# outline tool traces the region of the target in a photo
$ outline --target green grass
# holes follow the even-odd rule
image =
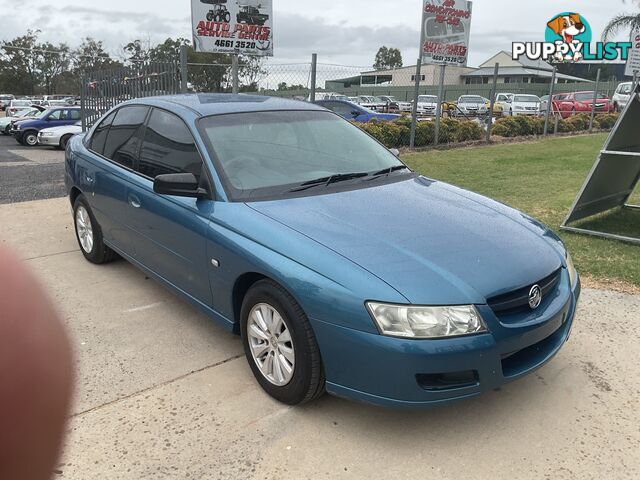
[[[560,235],[570,251],[579,272],[600,280],[623,281],[640,287],[640,246],[559,231],[559,227],[567,214],[606,139],[605,133],[572,137],[555,138],[530,142],[476,147],[419,153],[406,155],[403,160],[415,170],[426,176],[460,186],[498,200],[525,212],[544,222]],[[618,210],[585,223],[580,226],[640,237],[640,210]],[[632,200],[633,204],[640,204],[640,196],[637,191]]]

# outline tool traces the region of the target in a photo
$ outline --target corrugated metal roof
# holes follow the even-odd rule
[[[500,77],[509,76],[530,76],[546,78],[550,78],[552,75],[552,71],[529,69],[522,67],[501,67],[498,74]],[[461,75],[462,77],[493,76],[494,72],[494,68],[489,68],[485,67],[469,73]],[[592,82],[589,80],[560,73],[556,73],[556,79],[569,80],[577,82]]]

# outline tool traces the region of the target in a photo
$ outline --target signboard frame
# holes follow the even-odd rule
[[[627,203],[640,183],[640,142],[634,144],[637,137],[634,127],[640,122],[640,98],[637,87],[634,92],[628,104],[615,125],[562,225],[561,230],[627,242],[640,245],[640,238],[583,228],[573,227],[568,224],[619,208],[625,209],[640,210],[640,206]]]
[[[445,65],[463,67],[467,67],[469,49],[473,2],[469,0],[423,0],[423,6],[421,24],[421,33],[420,56],[422,64]]]
[[[194,50],[198,52],[217,53],[264,57],[273,55],[273,0],[191,0],[192,33]]]

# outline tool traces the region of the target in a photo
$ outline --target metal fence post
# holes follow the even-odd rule
[[[488,115],[488,120],[486,138],[487,143],[489,143],[491,139],[493,119],[493,113],[496,99],[497,89],[497,83],[499,71],[499,63],[495,63],[493,81],[491,92],[490,103]]]
[[[184,94],[188,92],[188,71],[187,58],[188,48],[185,44],[180,47],[180,76],[181,80],[180,85],[180,92]]]
[[[233,94],[239,94],[239,55],[235,53],[232,56],[232,90]]]
[[[552,102],[554,92],[556,75],[557,70],[554,66],[552,74],[550,87],[546,113],[545,118],[544,131],[543,136],[548,136],[548,131],[549,121],[552,110],[553,104],[553,100]]]
[[[415,142],[417,126],[417,117],[419,90],[421,77],[422,57],[420,56],[417,63],[415,75],[415,80],[414,97],[412,109],[411,133],[410,136],[410,148],[415,148]]]
[[[444,65],[440,65],[440,73],[438,95],[438,99],[436,107],[435,131],[434,134],[434,145],[438,145],[439,141],[439,136],[440,128],[442,113],[442,108],[444,88],[445,77],[446,65],[442,64]]]
[[[589,132],[592,133],[594,121],[596,109],[596,103],[598,98],[598,94],[601,72],[601,68],[598,68],[597,73],[595,87],[594,91],[594,95],[591,113],[589,127]]]
[[[315,102],[316,98],[317,80],[317,53],[312,54],[311,71],[310,99],[310,102]]]
[[[81,114],[82,128],[82,132],[87,132],[86,107],[86,94],[85,90],[87,82],[87,78],[82,74],[80,81],[80,100]]]

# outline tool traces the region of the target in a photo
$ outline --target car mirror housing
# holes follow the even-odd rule
[[[390,151],[394,156],[399,157],[400,157],[400,151],[396,148],[391,148]]]
[[[201,188],[197,178],[193,173],[180,173],[178,174],[166,174],[155,177],[153,185],[154,192],[158,194],[194,198],[208,198],[209,194],[205,188]]]

